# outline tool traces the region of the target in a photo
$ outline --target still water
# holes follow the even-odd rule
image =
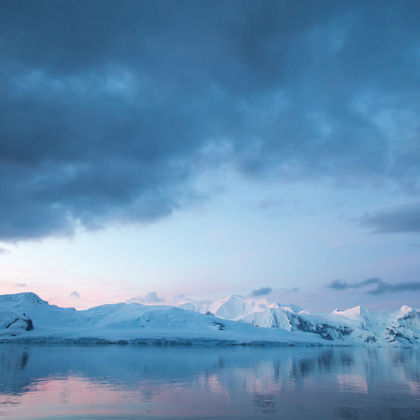
[[[221,348],[114,346],[0,345],[0,417],[8,419],[36,419],[41,418],[78,419],[127,418],[162,419],[352,419],[420,419],[420,350],[340,348]]]

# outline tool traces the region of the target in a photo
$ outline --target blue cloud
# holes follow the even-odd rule
[[[390,293],[396,293],[408,291],[415,291],[420,290],[420,282],[403,282],[396,284],[392,284],[385,282],[381,279],[377,278],[370,278],[363,281],[355,283],[349,283],[338,279],[333,281],[327,285],[328,288],[339,291],[344,291],[354,289],[362,289],[364,293],[372,295],[380,295]],[[372,289],[366,289],[366,287],[372,285],[376,286]]]
[[[228,163],[237,171],[250,177],[268,178],[283,182],[325,180],[335,185],[375,185],[389,182],[408,192],[420,187],[420,154],[414,134],[420,111],[418,53],[420,45],[419,2],[336,1],[323,8],[315,1],[302,6],[299,2],[212,1],[208,2],[179,1],[127,2],[123,7],[112,1],[75,3],[54,1],[26,2],[23,14],[21,1],[1,1],[0,100],[0,240],[16,240],[58,235],[71,235],[77,225],[94,230],[113,222],[128,223],[153,222],[195,202],[197,195],[192,180],[208,165]],[[386,224],[376,217],[367,222],[379,230],[404,228],[405,223]]]
[[[251,296],[261,296],[268,295],[272,293],[272,288],[270,287],[261,287],[261,288],[253,290],[251,294]]]
[[[420,233],[420,202],[416,202],[402,206],[366,215],[361,218],[361,223],[372,228],[375,233]]]

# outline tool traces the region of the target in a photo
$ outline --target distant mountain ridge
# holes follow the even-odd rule
[[[157,344],[244,345],[375,345],[420,346],[420,313],[405,305],[398,311],[371,312],[365,308],[357,307],[343,311],[336,310],[329,314],[311,314],[294,305],[284,305],[238,296],[232,296],[217,300],[185,302],[179,306],[151,305],[121,303],[97,306],[86,310],[79,310],[51,305],[33,293],[0,295],[0,342],[83,343]]]
[[[263,298],[254,298],[235,295],[216,300],[192,301],[185,302],[179,305],[183,308],[201,313],[210,313],[220,318],[248,323],[261,328],[278,328],[293,332],[307,332],[320,335],[323,339],[331,341],[343,341],[347,343],[373,343],[377,342],[383,344],[398,343],[402,345],[420,344],[420,312],[404,305],[397,311],[383,311],[373,312],[366,308],[359,306],[345,310],[335,310],[331,313],[317,314],[311,314],[296,305],[275,303],[269,303]]]

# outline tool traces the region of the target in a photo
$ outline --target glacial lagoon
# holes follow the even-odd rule
[[[363,419],[420,419],[420,349],[409,349],[302,347],[267,348],[191,347],[176,346],[170,347],[106,345],[102,346],[2,344],[0,348],[0,417],[8,419],[135,419]]]

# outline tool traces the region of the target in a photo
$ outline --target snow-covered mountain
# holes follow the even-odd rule
[[[123,303],[99,306],[79,311],[72,308],[62,308],[49,304],[33,293],[21,293],[9,295],[0,295],[0,342],[16,341],[22,342],[133,343],[173,344],[284,345],[351,345],[357,344],[380,345],[420,345],[420,313],[406,306],[395,312],[385,311],[373,313],[364,308],[358,307],[343,311],[336,310],[329,314],[310,314],[293,305],[269,303],[262,299],[253,299],[235,296],[214,301],[184,302],[181,307],[144,305],[136,303]]]
[[[290,344],[319,345],[323,342],[316,334],[293,333],[283,330],[261,329],[246,323],[226,320],[176,307],[159,305],[155,306],[132,303],[122,303],[98,306],[87,310],[78,311],[73,308],[62,308],[49,304],[33,293],[21,293],[9,295],[0,295],[0,342],[18,341],[23,342],[131,343],[176,344],[200,344],[257,345],[266,344],[285,345]]]
[[[337,309],[331,313],[317,314],[311,314],[294,305],[285,305],[277,303],[270,303],[261,298],[247,298],[235,295],[216,300],[198,301],[192,301],[181,303],[179,307],[197,312],[216,316],[223,319],[245,322],[257,327],[268,328],[278,328],[293,332],[302,332],[318,334],[322,339],[338,343],[367,343],[411,345],[420,345],[420,312],[405,305],[397,311],[384,311],[372,312],[365,308],[359,306],[341,311]]]

